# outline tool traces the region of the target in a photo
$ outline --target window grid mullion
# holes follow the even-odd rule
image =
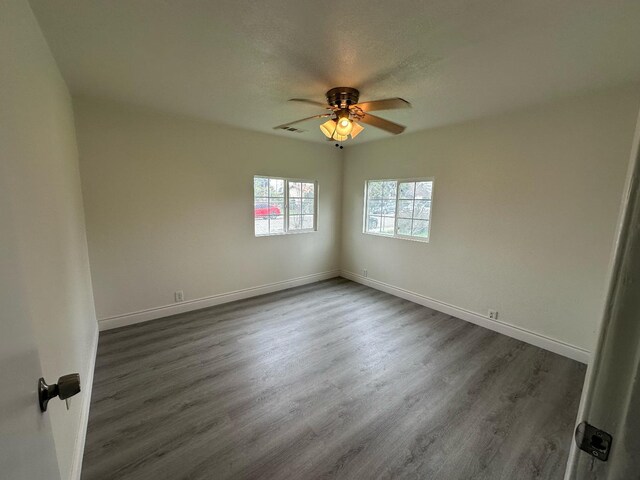
[[[284,193],[284,207],[285,213],[283,221],[284,232],[287,233],[289,232],[289,180],[285,180],[284,183],[285,190]]]
[[[267,178],[267,231],[267,235],[271,235],[271,215],[269,215],[271,203],[271,197],[270,193],[271,189],[270,186],[271,182],[270,178]]]
[[[413,194],[412,209],[411,222],[411,226],[410,235],[413,236],[413,225],[415,218],[415,209],[416,193],[416,189],[417,183],[413,181]]]
[[[399,182],[395,180],[396,188],[396,205],[395,209],[394,230],[394,236],[398,236],[398,227],[399,221],[398,223],[399,215],[399,197],[400,199]]]

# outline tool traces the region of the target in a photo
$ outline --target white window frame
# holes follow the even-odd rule
[[[263,175],[254,175],[252,179],[253,199],[252,212],[254,236],[258,238],[267,237],[302,234],[317,232],[318,211],[319,201],[319,188],[318,181],[307,179],[286,177]],[[268,232],[264,234],[260,234],[256,233],[255,224],[255,179],[262,178],[280,180],[284,180],[284,232],[272,233]],[[314,197],[313,228],[289,230],[289,183],[298,183],[296,182],[307,183],[312,183],[314,186]]]
[[[368,235],[387,238],[391,238],[414,241],[424,243],[429,243],[431,238],[431,228],[433,216],[434,197],[435,185],[435,177],[418,177],[414,178],[406,178],[370,179],[365,181],[364,188],[364,206],[362,220],[362,233]],[[405,182],[432,182],[432,188],[429,219],[427,233],[427,238],[397,234],[398,226],[399,189],[399,184]],[[386,234],[367,231],[367,215],[369,198],[368,197],[368,186],[370,182],[396,182],[395,214],[394,230],[394,234]]]

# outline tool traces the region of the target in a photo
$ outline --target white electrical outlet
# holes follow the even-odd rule
[[[184,292],[182,291],[176,291],[174,294],[174,298],[175,302],[180,302],[184,301]]]
[[[490,319],[497,320],[498,318],[498,311],[494,310],[489,310],[488,316]]]
[[[363,269],[363,275],[365,278],[368,277],[368,271],[365,267],[365,269]]]

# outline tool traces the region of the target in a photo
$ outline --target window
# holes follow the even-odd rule
[[[315,181],[255,176],[254,181],[254,215],[255,235],[260,236],[310,232],[316,230],[316,215],[317,185]]]
[[[365,233],[425,241],[429,240],[433,179],[410,179],[408,180],[374,180],[366,182],[364,230]]]

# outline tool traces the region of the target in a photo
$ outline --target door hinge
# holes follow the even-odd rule
[[[607,461],[610,451],[612,443],[612,437],[609,433],[599,429],[589,424],[585,421],[578,425],[575,432],[575,437],[576,443],[579,448],[602,461]]]

